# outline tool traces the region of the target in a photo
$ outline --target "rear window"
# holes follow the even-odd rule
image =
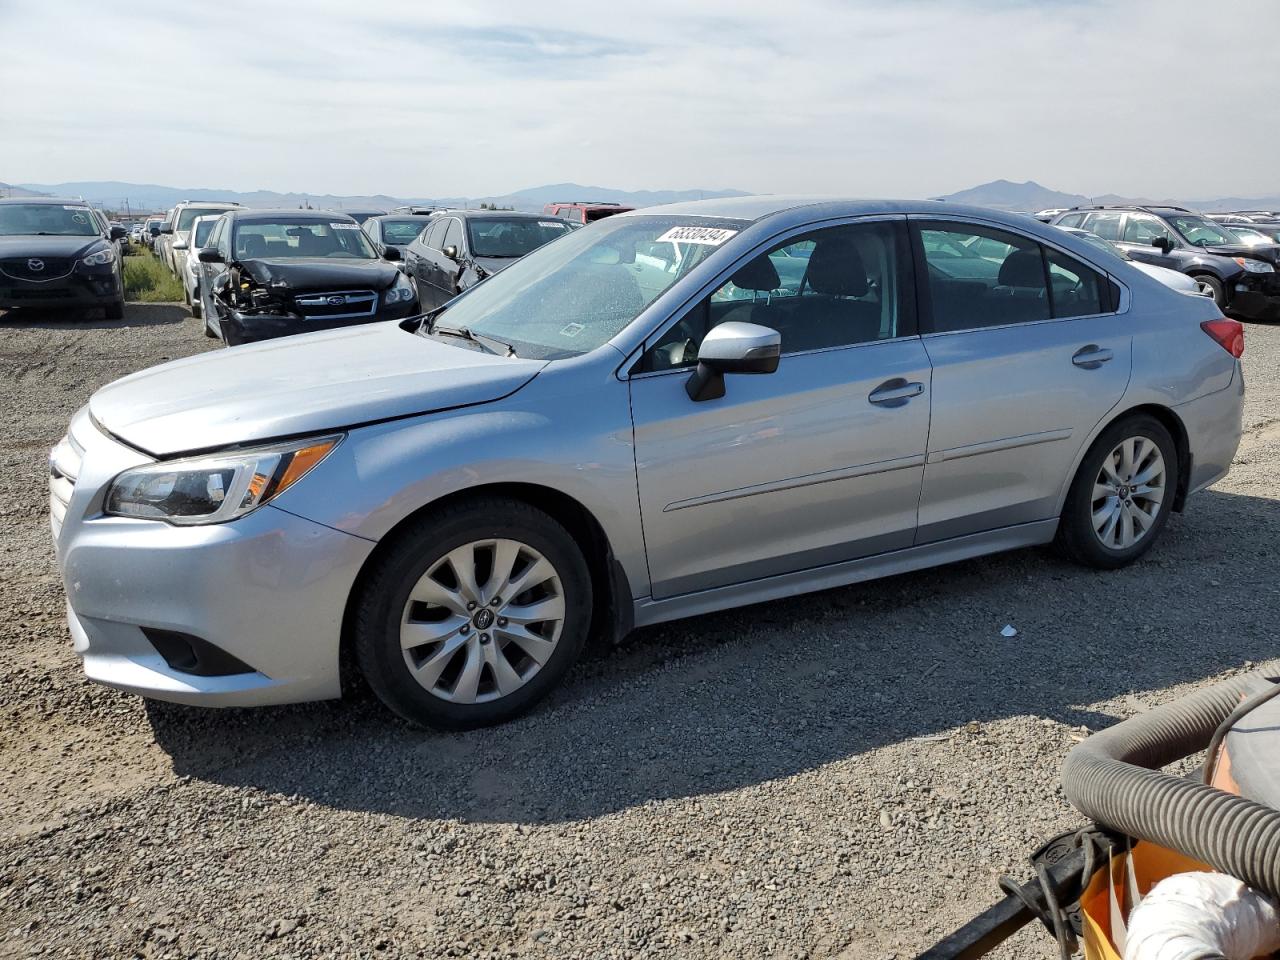
[[[477,257],[516,258],[524,256],[541,246],[568,233],[570,229],[567,224],[551,219],[519,218],[487,218],[468,220],[468,230],[472,255]]]

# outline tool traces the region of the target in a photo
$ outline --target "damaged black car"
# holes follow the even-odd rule
[[[354,218],[321,210],[233,210],[219,219],[199,255],[201,275],[200,286],[206,334],[234,345],[350,325],[410,317],[419,311],[416,293],[396,264],[400,253],[391,247],[380,257]]]

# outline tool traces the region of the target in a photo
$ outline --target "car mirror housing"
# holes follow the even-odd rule
[[[1151,242],[1152,246],[1161,250],[1166,253],[1173,247],[1172,241],[1166,237],[1155,237]]]
[[[179,250],[184,250],[188,249],[188,245],[185,241],[179,240],[172,243],[172,249],[176,251]]]
[[[459,252],[456,246],[452,245],[448,245],[443,248],[441,252],[447,258],[454,261],[457,261],[459,256]]]
[[[729,373],[744,374],[766,374],[775,372],[779,366],[781,351],[781,334],[771,328],[743,322],[732,321],[718,325],[708,332],[699,349],[698,365],[686,385],[688,396],[696,402],[724,397],[724,375]]]
[[[209,263],[213,264],[226,262],[223,256],[216,248],[204,248],[198,251],[198,260],[203,263]]]
[[[387,246],[382,251],[382,258],[387,261],[392,262],[397,262],[402,260],[400,251],[396,247]]]
[[[128,232],[125,228],[118,226],[114,226],[110,228],[110,240],[118,240],[126,238],[128,236]]]
[[[163,224],[159,229],[160,234],[170,235],[174,233],[174,229],[172,225],[168,224]]]

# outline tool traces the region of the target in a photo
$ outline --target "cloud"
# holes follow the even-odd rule
[[[579,181],[633,188],[730,187],[759,191],[925,196],[996,178],[1033,179],[1071,191],[1172,195],[1272,193],[1279,132],[1251,90],[1251,64],[1272,62],[1266,30],[1240,31],[1238,17],[1204,17],[1196,0],[1049,0],[1037,3],[1008,0],[796,0],[767,6],[724,0],[650,0],[638,6],[566,0],[516,5],[505,2],[362,4],[331,0],[292,4],[229,0],[215,6],[134,0],[127,5],[0,0],[0,28],[7,40],[0,81],[7,93],[1,180],[14,181],[97,179],[321,192],[443,195],[500,193],[544,182]]]

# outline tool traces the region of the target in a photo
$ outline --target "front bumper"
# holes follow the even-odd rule
[[[76,453],[61,455],[51,507],[57,553],[68,599],[68,619],[74,646],[90,679],[142,696],[204,706],[241,706],[286,703],[340,696],[339,644],[347,597],[373,543],[268,506],[228,524],[179,528],[160,522],[103,516],[102,502],[109,483],[121,470],[149,460],[96,430],[83,410],[72,423],[71,440]],[[176,634],[225,655],[221,669],[192,668],[157,639]]]
[[[1271,274],[1245,275],[1238,278],[1232,284],[1231,297],[1227,310],[1228,314],[1252,321],[1273,321],[1280,320],[1280,272]]]
[[[287,336],[392,320],[399,320],[414,316],[420,311],[415,300],[382,307],[371,315],[354,318],[329,319],[319,318],[307,318],[297,314],[277,314],[230,312],[221,325],[223,336],[229,346],[258,342]]]
[[[22,280],[0,273],[0,309],[14,309],[26,307],[47,307],[100,306],[119,301],[123,298],[123,289],[119,274],[113,266],[103,269],[86,268],[78,265],[64,276],[42,281]]]

